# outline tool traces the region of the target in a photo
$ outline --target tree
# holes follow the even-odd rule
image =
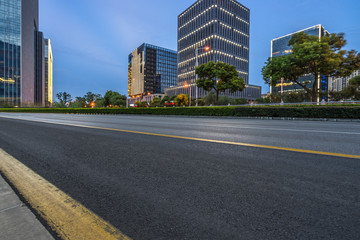
[[[245,87],[245,83],[244,79],[239,77],[239,74],[235,67],[222,62],[215,63],[211,61],[209,63],[203,64],[196,68],[196,73],[200,77],[196,84],[199,88],[203,88],[206,91],[210,91],[214,90],[216,94],[216,103],[219,99],[219,93],[229,90],[233,93],[237,91],[242,91]]]
[[[99,99],[98,97],[95,101],[95,107],[102,108],[100,107],[105,107],[104,102],[104,98],[100,97]]]
[[[346,98],[353,98],[355,100],[360,100],[360,76],[357,76],[349,80],[349,84],[344,90],[344,95],[348,97]]]
[[[303,32],[293,35],[289,42],[292,52],[292,54],[274,58],[269,58],[262,71],[265,82],[272,86],[276,86],[283,79],[288,82],[292,82],[302,87],[309,95],[312,102],[320,95],[320,89],[317,88],[321,76],[329,76],[342,77],[349,76],[352,72],[360,67],[360,55],[355,50],[347,51],[341,49],[345,46],[346,42],[342,33],[338,34],[331,34],[320,39],[316,36],[309,35]],[[312,86],[309,86],[307,82],[300,82],[299,77],[311,74],[314,78],[314,82]]]
[[[66,103],[71,103],[72,99],[71,95],[65,92],[60,92],[56,94],[57,97],[59,101],[59,105],[63,106],[64,108],[66,105]]]
[[[95,94],[91,92],[88,92],[83,98],[85,99],[87,104],[91,104],[91,103],[96,101],[97,98],[101,98],[101,95],[99,94]]]
[[[76,97],[75,101],[72,105],[76,104],[75,105],[75,106],[72,107],[79,108],[84,108],[86,104],[86,99],[83,97]]]
[[[127,97],[117,92],[113,91],[107,91],[103,99],[104,99],[104,103],[103,103],[105,107],[107,107],[111,105],[114,106],[126,106],[126,101]]]
[[[175,100],[175,104],[178,106],[188,106],[189,104],[189,97],[187,95],[183,94],[179,94],[176,98]]]
[[[162,105],[166,103],[166,102],[170,102],[171,101],[169,96],[164,96],[162,100],[161,99],[161,103]]]
[[[162,101],[161,98],[157,97],[156,96],[153,100],[152,102],[151,100],[151,107],[160,107],[162,105]]]

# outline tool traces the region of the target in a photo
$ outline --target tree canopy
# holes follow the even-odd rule
[[[355,50],[347,51],[341,49],[347,44],[343,34],[331,34],[321,38],[301,32],[293,36],[289,42],[292,52],[291,54],[279,57],[269,58],[262,71],[265,82],[275,87],[283,79],[288,82],[292,82],[302,87],[307,92],[310,97],[311,101],[315,101],[316,97],[320,95],[320,89],[317,87],[320,80],[320,76],[326,76],[345,77],[351,75],[352,72],[360,67],[360,55]],[[309,87],[307,83],[299,81],[299,77],[310,74],[314,76],[314,83],[312,87]]]
[[[221,62],[214,63],[213,61],[208,62],[210,63],[203,64],[199,66],[196,70],[196,74],[200,77],[196,84],[199,88],[203,88],[206,91],[210,91],[214,90],[216,93],[216,100],[218,103],[219,97],[219,93],[228,90],[231,92],[242,91],[245,87],[245,83],[244,79],[239,77],[239,74],[235,66],[234,66]]]

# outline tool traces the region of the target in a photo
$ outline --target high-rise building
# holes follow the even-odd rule
[[[44,54],[44,40],[43,35],[39,30],[39,0],[0,0],[0,105],[27,106],[31,106],[38,105],[43,106],[45,103],[44,93],[45,89],[44,82],[45,71]]]
[[[349,80],[355,77],[360,75],[360,70],[355,70],[350,76],[346,77],[329,77],[329,91],[339,92],[343,90],[347,87],[349,86]]]
[[[182,86],[189,84],[192,89],[192,95],[195,96],[195,86],[196,78],[195,74],[196,62],[196,49],[199,49],[198,54],[198,64],[200,65],[211,61],[216,62],[220,61],[235,66],[240,76],[244,78],[247,87],[246,91],[233,93],[227,92],[223,94],[232,97],[242,97],[249,98],[249,95],[255,98],[261,97],[261,87],[253,86],[249,85],[249,56],[250,34],[250,10],[245,6],[234,0],[198,0],[191,6],[178,16],[178,86],[166,90],[168,95],[174,95],[189,91]],[[202,97],[208,93],[199,88],[199,97]],[[204,47],[209,47],[209,51],[204,51]],[[252,96],[255,91],[256,95]]]
[[[45,102],[46,106],[51,106],[51,105],[53,102],[53,59],[51,43],[50,39],[45,39]]]
[[[144,43],[129,55],[128,72],[128,95],[132,97],[147,94],[165,94],[165,89],[176,84],[177,78],[177,55],[176,51],[171,50]]]
[[[314,36],[318,36],[320,40],[324,36],[330,34],[325,30],[323,26],[319,24],[315,26],[292,33],[272,40],[271,43],[271,57],[273,58],[291,54],[292,52],[290,45],[289,47],[289,42],[293,36],[297,33],[303,32]],[[303,91],[302,87],[292,82],[286,82],[286,80],[283,84],[283,92],[290,92]],[[306,83],[307,87],[312,88],[315,79],[313,75],[306,75],[299,78],[299,83]],[[328,77],[324,76],[321,76],[320,83],[320,88],[322,92],[326,91],[328,87]],[[277,93],[281,92],[281,82],[274,87],[270,86],[270,93]]]

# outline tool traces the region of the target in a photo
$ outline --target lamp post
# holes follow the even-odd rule
[[[198,89],[197,84],[198,76],[199,75],[195,74],[195,78],[196,92],[196,107],[198,107]],[[199,48],[197,47],[195,50],[195,56],[196,60],[195,65],[195,70],[196,72],[196,68],[199,66],[198,57]],[[206,46],[199,49],[203,50],[207,51],[206,52],[210,50],[210,47],[208,46]]]

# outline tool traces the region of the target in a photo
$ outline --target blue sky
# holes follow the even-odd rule
[[[87,91],[103,94],[108,90],[115,90],[123,94],[127,93],[127,63],[129,53],[145,42],[167,48],[177,50],[177,16],[196,0],[133,0],[129,1],[121,0],[40,0],[40,28],[48,38],[52,40],[54,59],[54,93],[65,91],[71,93],[73,97],[84,95]],[[250,8],[251,12],[250,80],[250,84],[262,85],[264,94],[270,89],[262,81],[261,70],[270,53],[270,43],[271,39],[318,24],[324,25],[327,30],[334,33],[344,32],[348,41],[347,49],[354,49],[360,52],[360,22],[359,18],[360,6],[360,0],[243,0],[239,2]]]

